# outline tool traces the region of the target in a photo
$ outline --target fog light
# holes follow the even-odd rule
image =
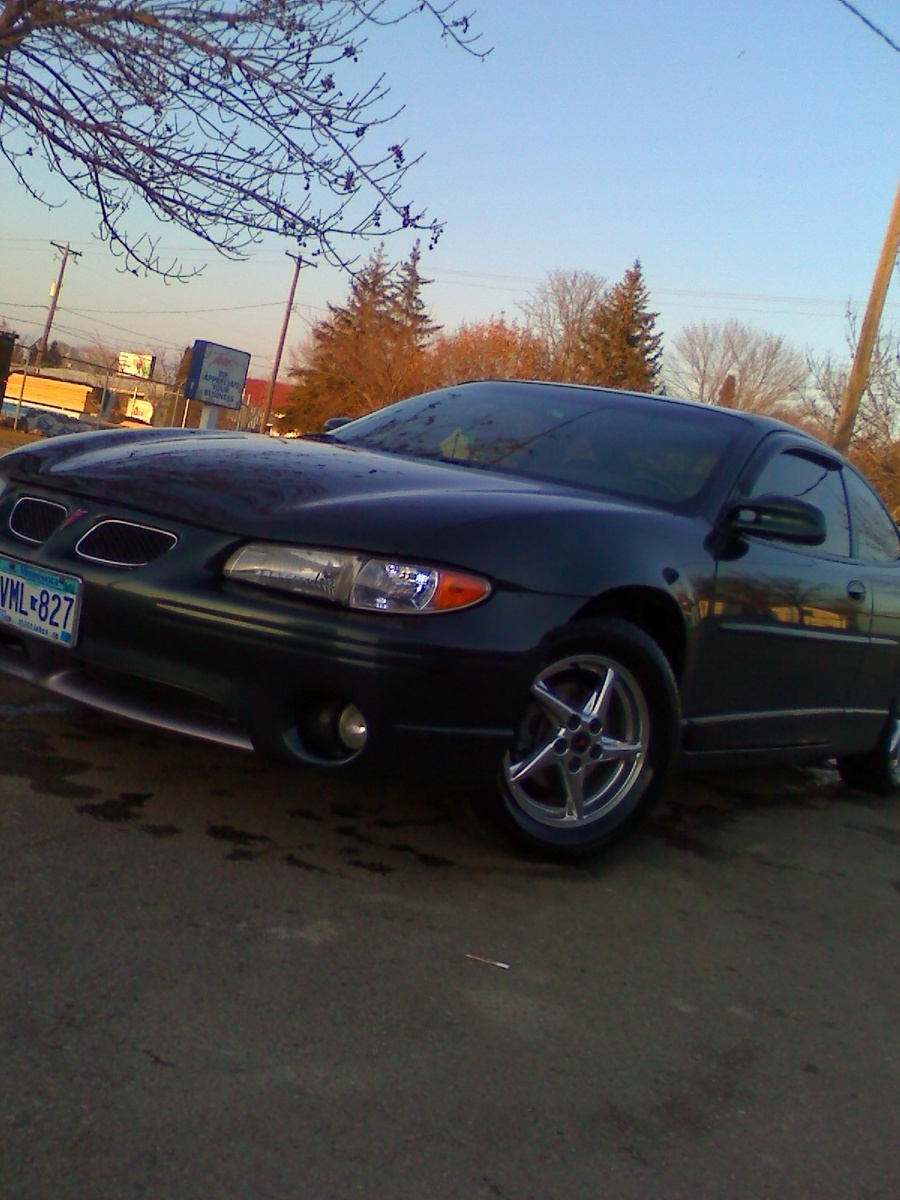
[[[341,713],[338,722],[338,732],[342,742],[349,749],[355,752],[361,751],[366,743],[368,732],[366,720],[356,706],[351,704],[345,707]]]

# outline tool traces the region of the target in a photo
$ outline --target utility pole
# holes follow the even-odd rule
[[[300,270],[302,265],[302,258],[299,254],[295,256],[286,251],[286,255],[295,262],[295,268],[287,302],[285,313],[271,377],[269,383],[261,427],[261,432],[265,435],[271,410],[275,387],[288,328]]]
[[[52,245],[63,255],[57,281],[51,288],[51,301],[43,333],[38,346],[35,365],[35,374],[39,373],[43,358],[47,349],[50,331],[55,314],[59,295],[62,285],[66,266],[70,255],[77,260],[81,256],[81,252],[73,251],[67,243],[64,247],[58,243],[50,241]]]
[[[845,454],[848,450],[858,409],[866,383],[881,316],[890,280],[900,249],[900,186],[898,188],[873,283],[850,375],[845,390],[839,419],[832,445],[840,452]]]

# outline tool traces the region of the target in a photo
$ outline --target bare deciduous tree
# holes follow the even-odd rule
[[[849,457],[873,482],[896,515],[900,514],[900,331],[884,329],[877,337],[849,451]],[[797,409],[801,423],[830,444],[838,423],[851,363],[838,361],[830,355],[820,359],[810,358],[810,384],[798,402]],[[858,322],[854,313],[848,312],[847,345],[851,362],[855,354],[858,337]]]
[[[703,322],[686,326],[673,342],[673,353],[667,356],[665,367],[665,387],[669,392],[704,403],[715,404],[724,398],[730,407],[752,412],[772,414],[795,402],[807,377],[808,369],[803,357],[780,336],[756,330],[732,319],[724,324]]]
[[[545,281],[520,306],[530,329],[543,345],[546,357],[546,372],[550,378],[572,380],[577,378],[584,359],[584,349],[594,313],[606,290],[606,280],[588,271],[555,269],[549,272]]]
[[[457,0],[88,0],[76,4],[49,0],[0,0],[0,151],[31,195],[41,199],[40,175],[29,170],[36,156],[98,208],[100,233],[129,269],[183,279],[196,272],[160,260],[157,241],[126,226],[126,212],[135,197],[145,202],[154,217],[175,222],[218,251],[237,257],[265,232],[287,236],[311,254],[346,267],[354,238],[383,236],[402,228],[424,229],[435,239],[442,227],[404,199],[400,185],[412,164],[404,144],[391,140],[384,129],[398,114],[388,106],[384,76],[361,85],[352,78],[372,27],[394,26],[421,12],[433,17],[443,37],[478,55],[468,16],[455,15]]]

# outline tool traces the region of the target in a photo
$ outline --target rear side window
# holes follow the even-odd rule
[[[824,513],[827,531],[826,540],[816,551],[823,554],[850,557],[850,524],[846,498],[842,481],[842,472],[838,463],[816,455],[808,455],[796,449],[787,449],[775,455],[762,469],[745,494],[750,498],[769,494],[796,498],[815,505]]]
[[[855,553],[861,560],[874,563],[895,563],[900,557],[900,537],[894,524],[877,495],[868,484],[853,471],[845,470],[844,476],[850,503]]]

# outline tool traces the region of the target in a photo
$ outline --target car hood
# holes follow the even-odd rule
[[[587,535],[599,546],[605,530],[616,526],[621,555],[621,528],[634,522],[646,542],[648,522],[661,526],[684,523],[670,514],[565,487],[462,466],[419,460],[312,439],[280,440],[252,434],[156,430],[122,431],[59,438],[3,456],[0,474],[11,480],[77,497],[80,501],[125,507],[158,518],[198,525],[241,538],[315,544],[424,558],[458,564],[515,580],[525,587],[540,586],[549,557],[577,561]],[[586,585],[572,576],[574,592]],[[529,522],[528,537],[522,537],[522,521]]]

